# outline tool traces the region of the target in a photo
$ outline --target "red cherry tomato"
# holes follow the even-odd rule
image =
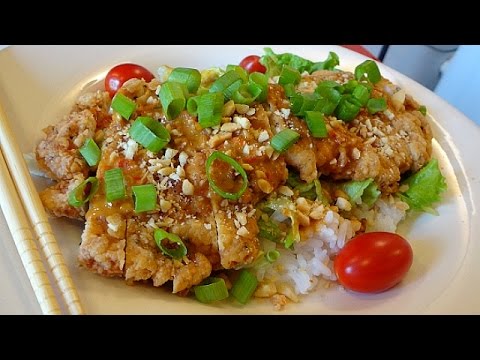
[[[240,66],[246,70],[250,73],[257,72],[264,73],[266,72],[266,68],[260,63],[260,57],[256,55],[251,55],[246,57],[240,62]]]
[[[145,81],[149,82],[155,77],[150,71],[143,67],[139,65],[127,63],[125,64],[121,64],[114,67],[107,73],[105,80],[105,88],[109,93],[112,98],[115,94],[127,80],[134,78],[144,79]]]
[[[372,232],[357,236],[347,243],[337,256],[334,262],[334,269],[339,282],[346,288],[355,291],[365,293],[375,293],[384,291],[394,286],[402,280],[412,265],[413,255],[412,249],[409,243],[402,237],[394,233],[382,232]]]

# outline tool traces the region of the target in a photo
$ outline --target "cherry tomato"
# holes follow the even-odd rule
[[[339,282],[346,288],[355,291],[365,293],[376,293],[384,291],[394,286],[402,280],[412,265],[413,255],[412,249],[409,243],[401,236],[393,233],[383,232],[372,232],[362,234],[357,236],[347,243],[337,256],[334,262],[334,269]]]
[[[121,64],[114,67],[107,73],[105,80],[105,88],[109,93],[112,98],[115,94],[127,80],[134,78],[144,79],[145,81],[149,82],[155,77],[150,71],[143,67],[139,65],[128,63],[124,64]]]
[[[251,55],[246,57],[240,62],[240,66],[246,70],[250,73],[257,72],[264,73],[266,72],[266,68],[260,63],[260,57],[256,55]]]

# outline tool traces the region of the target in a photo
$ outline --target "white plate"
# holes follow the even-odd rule
[[[356,295],[341,291],[336,287],[329,289],[320,289],[297,304],[291,304],[281,313],[334,314],[435,313],[480,313],[480,227],[476,207],[480,202],[480,168],[475,161],[480,152],[480,132],[478,127],[459,112],[424,87],[391,69],[381,65],[382,74],[402,86],[430,111],[435,138],[434,154],[439,160],[449,186],[444,200],[437,208],[441,216],[421,215],[401,226],[401,230],[411,242],[414,252],[414,262],[410,272],[400,286],[380,295]],[[111,66],[123,62],[133,62],[141,64],[153,71],[161,64],[202,68],[237,63],[247,54],[262,54],[262,46],[14,46],[0,52],[0,100],[5,107],[23,152],[30,152],[41,137],[41,129],[56,122],[68,111],[77,95],[86,87],[97,85]],[[51,222],[85,307],[90,314],[137,313],[169,314],[276,313],[269,301],[254,301],[244,308],[227,303],[219,305],[203,305],[192,299],[170,295],[165,290],[144,286],[127,286],[122,280],[106,279],[77,268],[76,259],[82,226],[76,222],[55,219]],[[4,218],[0,216],[0,313],[41,313],[39,309],[6,226]],[[289,51],[314,60],[323,60],[331,49],[338,53],[344,68],[351,69],[366,58],[343,48],[332,46],[273,46],[274,50],[280,52]]]

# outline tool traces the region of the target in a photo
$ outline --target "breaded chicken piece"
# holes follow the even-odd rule
[[[94,136],[96,128],[96,121],[92,113],[88,110],[83,110],[79,112],[73,112],[66,117],[55,126],[48,126],[44,131],[47,137],[38,144],[36,151],[36,157],[39,167],[47,173],[52,178],[56,180],[68,180],[73,178],[77,174],[82,174],[86,179],[90,168],[78,150],[83,144],[85,140]]]
[[[98,140],[103,140],[103,129],[111,122],[111,116],[108,112],[110,105],[110,98],[108,92],[102,91],[97,92],[83,94],[77,100],[70,114],[55,126],[50,126],[45,129],[46,138],[37,145],[36,152],[37,164],[52,178],[59,182],[41,192],[40,196],[47,212],[55,217],[66,217],[81,220],[85,217],[86,206],[77,208],[68,204],[68,194],[88,176],[90,168],[78,150],[89,137]]]
[[[72,191],[85,180],[82,174],[76,174],[72,179],[66,180],[62,180],[40,192],[40,197],[48,213],[56,217],[66,217],[77,220],[83,220],[87,209],[87,204],[76,208],[68,204],[68,194]]]
[[[115,168],[122,168],[127,188],[142,177],[142,171],[133,161],[128,162],[122,152],[118,150],[119,146],[125,133],[124,127],[121,120],[112,122],[106,130],[107,140],[102,147],[102,155],[96,174],[100,184],[98,191],[89,202],[89,207],[86,217],[86,225],[83,233],[78,260],[81,266],[105,276],[123,276],[123,270],[125,262],[126,228],[126,222],[133,210],[133,203],[130,195],[124,200],[115,201],[110,203],[106,201],[104,178],[105,171]]]
[[[301,135],[300,139],[284,153],[286,163],[296,169],[299,173],[301,179],[307,182],[311,182],[318,177],[316,165],[316,158],[313,144],[313,140],[307,127],[305,122],[290,113],[290,104],[286,97],[282,86],[271,84],[269,87],[268,101],[270,106],[270,124],[275,134],[280,132],[285,129],[291,129],[297,132]]]

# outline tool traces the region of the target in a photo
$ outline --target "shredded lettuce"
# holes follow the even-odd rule
[[[283,242],[286,249],[291,248],[293,244],[300,241],[299,223],[297,217],[295,204],[289,198],[285,197],[278,197],[276,198],[270,199],[261,206],[262,211],[266,208],[270,209],[274,211],[278,211],[286,217],[290,218],[290,229],[287,234]]]
[[[357,204],[363,203],[370,207],[376,202],[381,193],[373,179],[366,179],[368,180],[356,181],[350,181],[346,182],[341,185],[342,190],[349,196],[350,202]]]
[[[287,185],[294,190],[299,191],[299,196],[309,199],[309,200],[322,202],[323,204],[328,205],[328,201],[322,189],[322,186],[319,180],[317,179],[309,183],[307,183],[301,180],[299,174],[293,171],[289,171],[287,181]]]
[[[278,223],[269,218],[265,219],[262,217],[260,217],[257,222],[259,230],[258,237],[262,240],[268,240],[277,243],[281,243],[285,237],[285,233],[281,229]]]
[[[410,176],[400,184],[408,186],[408,190],[400,194],[399,193],[400,198],[408,204],[411,210],[427,212],[433,214],[438,214],[438,212],[432,208],[433,204],[441,200],[441,195],[447,188],[446,180],[440,171],[437,159],[432,159],[429,163],[416,173]]]
[[[339,58],[337,54],[333,52],[329,52],[328,58],[324,61],[315,63],[299,56],[291,53],[275,54],[271,48],[264,48],[265,54],[260,61],[267,69],[266,75],[270,77],[279,76],[284,65],[290,66],[302,73],[306,70],[309,74],[314,71],[322,69],[327,70],[332,70],[339,65]]]

